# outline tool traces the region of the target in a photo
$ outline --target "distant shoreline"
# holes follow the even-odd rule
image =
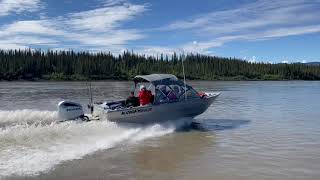
[[[119,55],[103,52],[93,54],[86,52],[64,51],[51,51],[11,50],[0,50],[0,80],[4,80],[13,81],[17,80],[40,81],[56,80],[63,81],[111,80],[129,80],[138,75],[143,75],[156,73],[171,74],[176,75],[178,78],[183,79],[183,68],[185,71],[186,79],[192,80],[229,81],[277,81],[281,80],[285,81],[290,80],[320,80],[320,65],[310,65],[299,63],[293,63],[289,64],[283,63],[274,64],[266,63],[254,63],[234,58],[228,58],[196,54],[187,54],[187,56],[179,55],[175,53],[171,56],[161,54],[158,56],[148,56],[126,51]]]
[[[0,80],[0,82],[76,82],[95,81],[132,81],[132,78],[123,79],[119,78],[113,79],[107,78],[109,79],[23,79],[5,80]],[[320,81],[320,80],[314,80],[296,79],[240,79],[229,77],[225,78],[217,79],[185,79],[188,81]],[[181,79],[183,78],[178,78]]]

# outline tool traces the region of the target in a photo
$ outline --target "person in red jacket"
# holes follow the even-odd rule
[[[152,95],[151,91],[147,90],[145,86],[143,84],[142,86],[141,84],[139,93],[138,97],[139,95],[140,106],[143,106],[148,104],[151,103]]]

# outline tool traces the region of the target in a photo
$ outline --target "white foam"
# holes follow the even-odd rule
[[[55,111],[43,111],[27,109],[22,109],[24,110],[4,111],[0,111],[0,127],[6,126],[14,124],[29,123],[49,123],[57,120],[58,119],[57,112]]]
[[[120,126],[117,124],[106,121],[93,121],[86,123],[69,122],[59,123],[54,122],[47,124],[36,123],[34,124],[19,124],[8,126],[0,130],[0,176],[19,175],[25,176],[38,174],[49,170],[54,166],[64,161],[82,158],[84,156],[93,152],[114,147],[121,143],[137,142],[152,137],[161,136],[173,132],[176,128],[175,124],[165,125],[156,124],[145,127],[139,126]],[[18,120],[13,118],[11,122],[25,122],[24,118]]]

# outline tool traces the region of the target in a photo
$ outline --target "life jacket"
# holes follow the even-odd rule
[[[141,106],[151,103],[151,99],[152,95],[151,92],[148,91],[148,90],[144,90],[139,92],[139,97],[140,105],[143,105]]]

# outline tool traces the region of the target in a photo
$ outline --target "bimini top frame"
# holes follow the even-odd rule
[[[160,84],[164,85],[175,84],[184,84],[184,83],[180,81],[177,77],[171,74],[152,74],[148,75],[139,75],[135,76],[134,81],[136,84],[142,82],[147,82],[151,83],[155,86],[156,86]]]
[[[148,75],[138,75],[134,77],[135,86],[139,83],[149,83],[153,85],[154,87],[155,100],[154,103],[164,103],[180,101],[185,100],[184,95],[187,91],[187,94],[188,98],[199,98],[199,96],[197,92],[190,86],[185,84],[175,76],[171,74],[152,74]]]

